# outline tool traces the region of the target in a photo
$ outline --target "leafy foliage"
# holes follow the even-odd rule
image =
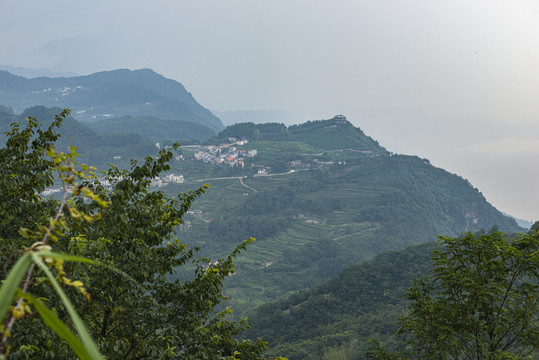
[[[148,157],[141,163],[133,160],[129,171],[113,167],[103,174],[104,179],[84,181],[72,188],[86,196],[73,199],[60,214],[65,220],[60,231],[55,234],[55,250],[72,254],[78,259],[91,258],[100,266],[89,266],[82,263],[72,263],[57,269],[57,277],[62,280],[63,290],[58,288],[47,273],[47,278],[30,282],[35,308],[42,316],[66,322],[67,327],[78,326],[72,310],[76,309],[99,349],[111,359],[162,358],[202,359],[209,358],[260,359],[265,346],[262,341],[237,341],[235,336],[248,326],[244,321],[236,322],[229,320],[230,310],[217,311],[216,306],[225,298],[221,291],[223,279],[234,272],[233,260],[253,239],[242,242],[226,257],[218,261],[202,258],[196,261],[196,270],[189,281],[168,280],[177,268],[194,259],[196,249],[189,250],[173,234],[193,201],[205,192],[205,186],[172,198],[159,191],[148,192],[149,181],[162,172],[168,170],[172,152],[165,149],[156,159]],[[43,227],[59,204],[57,200],[40,198],[39,193],[54,180],[52,171],[55,163],[44,159],[45,149],[58,138],[56,131],[66,112],[45,131],[40,130],[37,120],[29,118],[29,125],[22,129],[17,124],[13,126],[5,147],[0,150],[6,160],[0,168],[2,185],[6,185],[1,193],[5,199],[0,206],[1,230],[0,255],[6,273],[10,267],[9,259],[15,258],[23,246],[30,247],[31,237],[19,236],[19,229],[24,227],[27,235]],[[46,359],[71,357],[66,343],[54,341],[53,332],[66,332],[51,327],[49,322],[40,322],[30,313],[15,321],[12,332],[18,335],[9,338],[11,357],[15,359],[31,356]],[[92,298],[72,296],[74,291],[83,291]],[[73,305],[68,305],[59,289],[66,293]],[[54,290],[43,285],[48,281],[52,282]],[[92,222],[85,221],[85,213],[93,218]],[[78,281],[66,279],[67,272]],[[109,205],[102,209],[103,202]]]
[[[64,118],[70,114],[65,111],[54,118],[46,130],[41,129],[36,117],[28,117],[27,126],[23,127],[18,123],[13,123],[10,130],[6,133],[8,137],[4,148],[0,148],[0,197],[0,212],[2,216],[2,225],[0,229],[0,238],[8,239],[17,237],[19,229],[29,227],[35,223],[44,223],[54,210],[54,202],[40,200],[39,194],[48,186],[53,185],[53,162],[45,158],[46,149],[60,137],[56,131]],[[6,255],[20,249],[16,246],[1,253],[2,263],[6,260]]]
[[[421,359],[520,359],[536,357],[539,346],[539,233],[520,234],[513,238],[508,238],[503,233],[494,232],[486,235],[466,234],[458,238],[441,237],[440,242],[445,248],[432,253],[435,267],[432,275],[417,281],[407,292],[410,313],[405,317],[399,332],[405,339],[410,357]]]
[[[75,154],[73,146],[69,154],[57,153],[50,143],[47,153],[52,159],[47,165],[58,172],[61,180],[65,186],[62,200],[58,204],[55,216],[49,218],[48,227],[36,223],[37,230],[20,227],[19,234],[21,239],[38,241],[24,251],[24,255],[17,261],[7,276],[0,290],[0,318],[3,323],[0,327],[0,356],[4,358],[7,341],[16,322],[32,312],[30,305],[34,307],[47,326],[65,341],[80,359],[98,359],[102,358],[94,341],[61,286],[72,287],[89,299],[89,294],[79,280],[73,281],[67,277],[63,265],[64,261],[72,261],[93,262],[83,258],[62,254],[52,253],[48,242],[58,242],[58,235],[62,235],[66,228],[64,212],[69,213],[75,220],[90,222],[98,218],[99,214],[93,215],[83,214],[72,206],[73,197],[83,194],[101,206],[107,205],[88,188],[75,183],[76,179],[82,179],[93,176],[91,170],[88,176],[85,171],[79,171],[72,165]],[[26,292],[30,286],[35,268],[43,272],[63,304],[81,340],[39,299]],[[7,141],[8,147],[3,149],[4,154],[17,165],[21,161],[29,163],[26,151],[37,124],[34,119],[29,119],[29,126],[21,132],[16,124],[12,126],[11,138]],[[56,138],[51,128],[44,132],[38,129],[38,137],[32,141],[32,146],[39,155],[43,156],[43,146],[36,146],[38,138],[44,141]],[[17,179],[19,174],[11,172],[17,168],[2,166],[4,178]],[[58,125],[69,114],[69,110],[64,110],[55,120]],[[12,349],[8,346],[7,354]],[[8,264],[3,267],[5,272]],[[16,305],[10,306],[15,301]],[[9,147],[15,145],[15,149]]]

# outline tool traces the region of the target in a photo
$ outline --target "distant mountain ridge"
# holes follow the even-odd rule
[[[189,141],[193,140],[200,141],[205,141],[216,133],[208,126],[192,122],[180,120],[167,120],[148,115],[142,116],[128,116],[118,117],[86,123],[88,127],[103,133],[112,133],[133,132],[158,142],[169,140],[174,141],[185,140]]]
[[[15,66],[5,65],[0,65],[0,70],[4,70],[9,72],[12,74],[20,76],[27,78],[45,77],[69,77],[78,76],[78,74],[70,72],[57,72],[46,69],[35,69]]]
[[[66,107],[73,110],[73,116],[82,121],[93,121],[106,119],[114,117],[150,115],[165,119],[187,121],[206,126],[214,131],[218,131],[224,128],[220,120],[208,110],[199,104],[181,83],[164,77],[149,69],[144,69],[132,71],[127,69],[121,69],[110,71],[100,72],[84,76],[51,78],[47,77],[41,77],[30,79],[14,75],[6,71],[0,70],[0,105],[10,107],[16,112],[20,112],[29,107],[39,105],[50,107]]]

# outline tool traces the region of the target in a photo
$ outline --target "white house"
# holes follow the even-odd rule
[[[182,175],[173,175],[172,178],[172,182],[177,183],[182,183],[186,180],[184,180],[184,176]]]

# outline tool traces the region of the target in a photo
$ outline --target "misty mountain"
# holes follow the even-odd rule
[[[52,107],[65,107],[73,110],[73,116],[82,121],[96,121],[114,117],[150,115],[164,119],[187,121],[206,126],[217,132],[223,128],[221,121],[208,110],[201,106],[185,88],[180,83],[162,76],[149,69],[135,70],[120,69],[111,71],[101,72],[85,76],[52,78],[48,77],[42,77],[30,79],[14,75],[6,71],[0,71],[0,105],[10,107],[16,112],[20,112],[29,107],[36,105]]]
[[[69,77],[78,76],[78,74],[70,72],[57,72],[46,69],[34,69],[22,67],[6,65],[0,65],[0,70],[4,70],[9,72],[12,74],[20,76],[27,78],[46,77],[52,77],[50,78],[59,77]]]

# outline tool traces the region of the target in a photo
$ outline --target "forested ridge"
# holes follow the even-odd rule
[[[437,245],[432,242],[426,244],[410,246],[403,250],[382,252],[373,259],[347,268],[332,279],[309,290],[304,290],[280,301],[262,306],[249,316],[252,327],[244,336],[255,338],[261,336],[271,344],[271,353],[284,353],[291,359],[316,359],[324,356],[328,359],[340,352],[344,358],[351,359],[355,355],[362,359],[368,347],[367,338],[376,338],[390,344],[395,344],[394,334],[397,329],[397,319],[405,313],[406,303],[403,295],[405,291],[417,277],[425,276],[431,269],[430,255]]]
[[[254,140],[260,140],[286,142],[290,141],[307,144],[323,150],[335,150],[348,149],[368,151],[378,155],[387,152],[377,142],[363,133],[360,129],[355,127],[345,119],[332,118],[334,119],[311,121],[302,124],[294,125],[288,127],[280,123],[273,123],[257,124],[249,122],[235,124],[228,126],[218,134],[215,138],[209,141],[222,141],[230,137],[243,138],[248,138]]]
[[[158,151],[153,141],[148,138],[134,132],[125,130],[121,132],[114,133],[106,132],[100,132],[93,129],[86,124],[78,121],[70,116],[63,121],[62,127],[58,130],[61,135],[57,143],[58,149],[66,151],[71,144],[75,145],[81,155],[81,160],[94,166],[105,167],[110,163],[114,163],[114,156],[123,157],[126,161],[130,158],[142,158],[148,155],[155,155]],[[0,107],[0,142],[4,143],[7,138],[4,132],[9,131],[11,123],[17,122],[24,126],[27,117],[37,117],[44,126],[49,126],[54,120],[54,116],[62,110],[58,108],[49,108],[42,106],[34,106],[24,110],[21,114],[15,114],[9,109],[4,107]]]
[[[203,141],[213,136],[216,132],[211,128],[202,124],[194,122],[181,120],[167,120],[149,115],[144,116],[126,116],[86,123],[87,126],[102,133],[114,133],[118,134],[127,132],[133,132],[157,142],[162,142],[167,140],[170,142],[185,140],[192,140]]]

